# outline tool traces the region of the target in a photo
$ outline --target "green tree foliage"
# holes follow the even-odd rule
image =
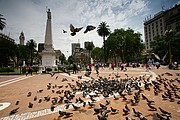
[[[104,55],[103,48],[96,47],[92,50],[91,54],[91,58],[92,57],[94,61],[102,61]]]
[[[36,50],[35,49],[37,46],[36,42],[32,39],[28,41],[27,41],[26,45],[29,49],[30,53],[30,65],[34,64],[33,63],[33,59],[34,53]]]
[[[2,14],[0,14],[0,30],[3,30],[5,28],[6,24],[7,23],[3,20],[7,20],[5,18],[4,19]]]
[[[15,50],[16,46],[14,42],[8,41],[9,40],[0,39],[0,66],[3,67],[7,67],[9,62],[14,60],[15,54],[16,54],[14,50]]]
[[[105,48],[106,50],[106,46],[105,37],[106,37],[110,34],[110,30],[109,25],[108,26],[106,22],[102,22],[102,24],[101,22],[97,29],[97,32],[99,36],[103,37],[104,50],[104,56],[105,64],[107,60],[106,53],[105,52],[106,52]]]
[[[72,55],[68,57],[68,63],[73,64],[74,59]]]
[[[151,41],[151,44],[150,42],[152,50],[149,52],[157,54],[160,58],[160,59],[164,59],[163,58],[168,51],[169,54],[169,41],[170,39],[172,52],[173,61],[180,61],[180,46],[179,48],[180,42],[180,35],[174,35],[170,37],[166,36],[155,36],[153,41]],[[166,58],[166,60],[170,61],[169,60],[169,55],[167,55]]]
[[[87,51],[88,49],[89,53],[89,62],[90,64],[91,56],[91,52],[94,47],[94,46],[93,42],[88,42],[88,43],[85,47]]]
[[[157,54],[160,58],[164,58],[163,57],[166,53],[167,51],[168,53],[169,48],[168,47],[168,43],[165,38],[165,36],[158,36],[160,35],[154,37],[153,42],[152,40],[150,44],[152,49],[150,52],[150,53],[154,53]]]
[[[64,64],[62,63],[67,64],[67,62],[66,58],[64,54],[60,55],[59,58],[60,62],[61,60],[61,64]]]
[[[144,46],[141,42],[141,34],[139,33],[135,33],[133,29],[128,28],[127,30],[123,29],[115,29],[113,33],[112,32],[108,38],[107,37],[106,46],[107,44],[106,49],[108,57],[109,58],[113,58],[115,56],[120,56],[122,61],[128,62],[139,61],[140,59],[141,53],[142,55],[142,51],[144,47]]]

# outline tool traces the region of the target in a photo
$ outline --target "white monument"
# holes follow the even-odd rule
[[[42,66],[47,67],[52,67],[50,68],[55,67],[56,67],[56,62],[55,62],[56,60],[55,53],[52,42],[52,36],[51,21],[51,14],[50,9],[48,9],[47,14],[47,20],[46,29],[45,38],[44,49],[41,54],[42,58]]]

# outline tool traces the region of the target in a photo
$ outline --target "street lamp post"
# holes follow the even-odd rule
[[[173,36],[173,32],[171,28],[170,30],[166,30],[165,33],[165,34],[167,37],[169,50],[169,69],[172,69],[172,51],[171,40]]]

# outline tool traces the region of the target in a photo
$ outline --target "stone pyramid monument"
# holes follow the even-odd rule
[[[47,67],[51,67],[49,68],[56,67],[56,60],[55,53],[52,42],[52,36],[51,21],[51,14],[50,9],[48,9],[47,14],[47,18],[46,29],[45,38],[44,49],[41,54],[42,58],[42,66]]]

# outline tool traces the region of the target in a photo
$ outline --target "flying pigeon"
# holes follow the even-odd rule
[[[63,30],[63,33],[67,33],[67,31]]]
[[[70,30],[72,33],[71,34],[72,36],[76,35],[76,32],[78,32],[84,27],[76,28],[71,24],[70,25]]]
[[[83,32],[86,33],[90,31],[95,29],[97,27],[90,25],[89,25],[85,28],[87,29]]]

